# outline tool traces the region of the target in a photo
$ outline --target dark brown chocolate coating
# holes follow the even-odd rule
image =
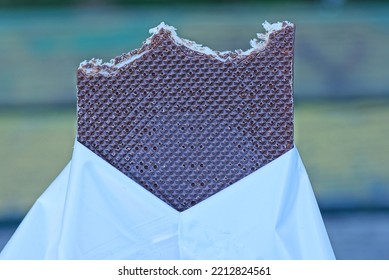
[[[102,65],[85,65],[78,70],[78,141],[165,202],[179,211],[185,210],[229,186],[282,155],[293,147],[293,98],[292,94],[294,33],[294,27],[284,25],[283,29],[271,33],[267,44],[262,50],[254,50],[249,56],[235,57],[234,53],[225,55],[228,59],[224,62],[218,59],[176,44],[169,30],[162,29],[151,38],[151,43],[117,58],[116,64],[134,55],[148,51],[139,58],[117,69]]]

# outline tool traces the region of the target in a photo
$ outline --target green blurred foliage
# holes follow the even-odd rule
[[[350,100],[336,103],[332,102],[298,102],[295,107],[295,132],[296,144],[302,157],[320,205],[324,209],[389,208],[389,180],[388,163],[389,145],[387,140],[389,136],[389,100]],[[71,157],[76,130],[76,110],[52,108],[47,110],[21,108],[17,110],[6,110],[0,111],[0,194],[0,217],[23,215],[65,166]]]
[[[365,0],[295,0],[291,1],[285,0],[162,0],[164,1],[158,0],[0,0],[0,7],[15,7],[26,6],[30,7],[49,6],[57,6],[80,5],[166,5],[189,4],[229,4],[233,3],[237,4],[254,3],[274,4],[287,3],[323,3],[333,5],[343,5],[349,3],[365,3]],[[387,0],[371,0],[369,3],[375,2],[382,3],[387,3]]]
[[[73,0],[0,0],[0,7],[28,7],[32,7],[53,6],[62,6],[73,5],[77,3],[79,1]]]
[[[342,6],[351,3],[364,3],[367,1],[361,0],[295,0],[291,1],[285,0],[162,0],[164,1],[158,0],[0,0],[0,7],[13,8],[24,7],[50,7],[73,6],[91,6],[114,5],[123,5],[127,6],[142,5],[167,6],[172,5],[183,5],[187,4],[192,5],[201,5],[208,4],[206,5],[229,4],[267,4],[265,5],[300,3],[313,4],[322,4],[330,6]],[[387,0],[372,0],[368,3],[387,3]]]
[[[86,5],[90,6],[97,5],[162,5],[203,4],[219,4],[242,3],[264,3],[268,4],[281,3],[289,3],[292,1],[282,0],[239,0],[241,1],[235,0],[163,0],[165,1],[157,0],[0,0],[0,7],[31,7],[54,6],[63,6],[76,5],[81,6]],[[312,2],[312,0],[296,0],[292,2]]]

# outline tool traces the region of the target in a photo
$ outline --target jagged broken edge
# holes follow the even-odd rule
[[[245,51],[240,50],[240,49],[232,51],[215,51],[207,47],[190,40],[181,38],[177,35],[176,30],[173,26],[170,26],[162,22],[156,27],[149,30],[151,36],[143,43],[142,47],[116,57],[108,62],[103,63],[101,59],[94,58],[88,61],[82,61],[77,71],[81,71],[87,74],[91,74],[110,75],[114,73],[119,69],[132,62],[149,52],[154,37],[164,31],[168,33],[173,41],[177,44],[185,47],[200,54],[207,55],[221,61],[240,59],[249,55],[255,51],[260,51],[266,47],[270,35],[275,32],[279,31],[289,26],[294,26],[293,24],[287,21],[272,23],[265,21],[262,25],[266,32],[265,34],[261,33],[257,33],[257,38],[250,40],[250,46],[252,47]]]

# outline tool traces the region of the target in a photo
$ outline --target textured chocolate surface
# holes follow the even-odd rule
[[[293,105],[292,86],[294,27],[284,23],[280,30],[270,32],[266,45],[244,56],[233,53],[218,53],[219,57],[195,51],[177,42],[172,36],[171,30],[162,28],[141,48],[116,58],[112,65],[85,63],[78,69],[78,141],[155,195],[179,211],[185,210],[229,186],[275,159],[293,147]]]

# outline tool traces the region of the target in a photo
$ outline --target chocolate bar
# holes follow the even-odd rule
[[[258,39],[251,40],[251,48],[246,51],[233,51],[219,52],[178,37],[174,28],[163,23],[149,31],[153,34],[144,43],[142,47],[117,57],[107,63],[94,59],[81,63],[77,73],[78,105],[78,121],[77,140],[133,180],[178,211],[184,211],[226,188],[284,154],[293,147],[293,71],[294,25],[288,22],[270,24],[265,22],[266,34],[258,34]]]

